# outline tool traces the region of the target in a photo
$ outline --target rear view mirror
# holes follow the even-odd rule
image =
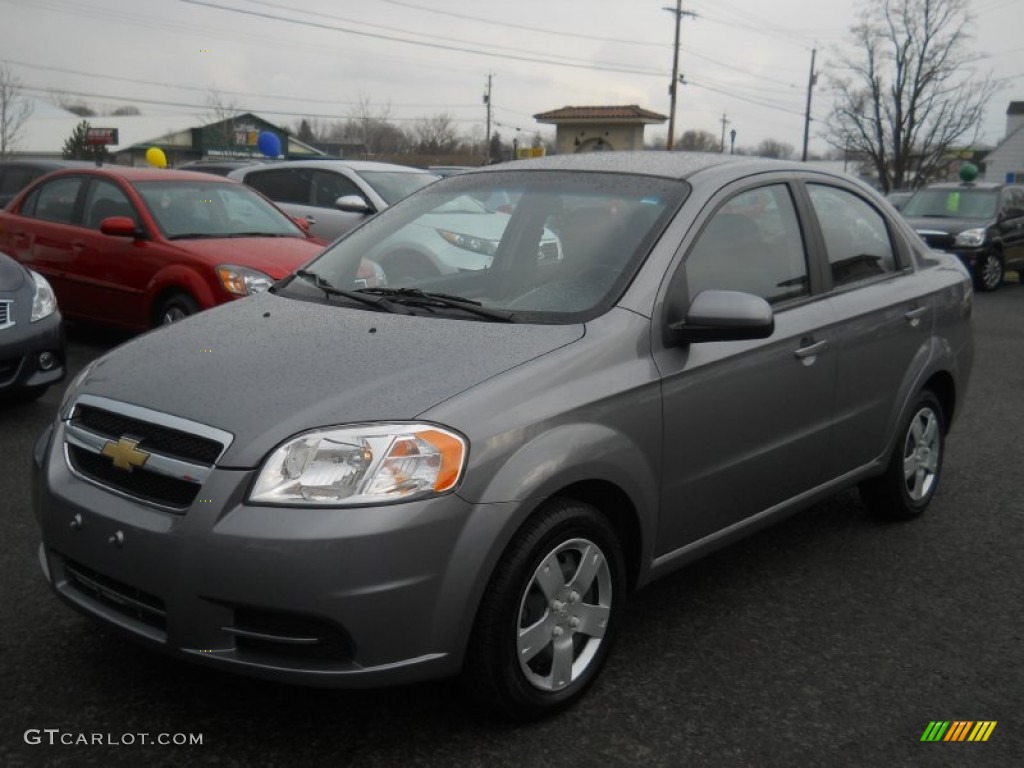
[[[674,346],[700,342],[756,339],[770,337],[774,330],[774,316],[770,305],[763,298],[743,292],[719,290],[705,290],[698,294],[688,308],[684,320],[670,324],[667,329],[667,342]]]
[[[346,195],[339,198],[335,201],[335,207],[341,211],[348,212],[366,214],[371,214],[376,211],[371,204],[359,195]]]
[[[130,237],[134,238],[140,235],[139,229],[131,218],[126,216],[112,216],[103,219],[100,224],[100,232],[106,235],[121,237]]]

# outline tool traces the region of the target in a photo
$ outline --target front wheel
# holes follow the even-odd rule
[[[945,421],[942,406],[932,392],[925,390],[918,397],[901,427],[900,438],[885,473],[860,484],[859,489],[866,506],[877,516],[892,519],[910,519],[921,514],[934,496],[940,480],[944,450]]]
[[[518,719],[529,720],[552,714],[574,703],[595,679],[609,652],[626,589],[623,555],[614,530],[605,517],[590,505],[570,499],[554,499],[541,508],[512,541],[502,557],[484,595],[468,649],[463,679],[474,696]]]
[[[171,295],[162,302],[156,314],[156,325],[170,325],[200,311],[200,307],[192,297],[184,293],[177,293]]]
[[[979,291],[990,292],[997,290],[1003,281],[1004,273],[1004,266],[1000,256],[997,252],[989,251],[980,258],[975,265],[974,274],[976,287]]]

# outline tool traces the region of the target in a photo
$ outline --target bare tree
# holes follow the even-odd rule
[[[719,138],[710,132],[705,130],[691,130],[684,131],[677,145],[678,149],[686,151],[715,152],[719,152],[721,148]]]
[[[18,77],[12,73],[6,65],[0,65],[0,160],[7,158],[19,144],[21,140],[22,129],[32,112],[32,104],[23,96],[21,83]]]
[[[965,48],[971,23],[966,0],[868,0],[858,23],[851,28],[852,37],[847,48],[836,53],[845,75],[830,77],[836,99],[823,137],[836,148],[860,154],[874,166],[882,191],[902,188],[934,177],[950,163],[953,149],[977,138],[984,109],[997,87],[990,75],[974,76],[972,65],[980,58]]]
[[[367,155],[392,154],[408,151],[410,141],[404,131],[390,121],[391,104],[375,107],[367,94],[359,94],[358,101],[350,110],[344,134],[346,140],[362,141]]]
[[[206,149],[216,149],[226,154],[232,154],[236,148],[234,133],[235,129],[234,120],[241,113],[236,102],[227,100],[217,89],[213,88],[208,91],[206,99],[208,110],[206,117],[213,126],[208,132],[210,138],[209,145]]]
[[[761,141],[754,153],[758,156],[766,158],[791,159],[794,155],[795,150],[793,145],[770,138],[767,138]]]
[[[439,113],[432,116],[421,118],[414,123],[412,131],[417,143],[416,149],[419,153],[430,154],[441,154],[453,152],[458,144],[458,135],[451,116],[446,113]]]

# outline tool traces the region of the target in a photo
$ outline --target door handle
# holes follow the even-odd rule
[[[807,338],[801,341],[807,345],[801,347],[794,352],[794,356],[808,365],[812,363],[817,355],[825,350],[828,346],[828,340],[823,340],[815,343],[812,339]]]
[[[912,327],[917,327],[920,323],[922,317],[929,311],[927,305],[909,310],[904,313],[904,317]]]
[[[314,216],[308,214],[305,218],[308,224],[312,225],[316,225],[316,220]]]

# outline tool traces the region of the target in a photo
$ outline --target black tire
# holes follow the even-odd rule
[[[1001,255],[996,251],[989,251],[980,257],[975,264],[973,272],[975,286],[978,291],[985,292],[992,292],[998,289],[1002,283],[1005,275],[1004,267]]]
[[[155,316],[154,326],[169,325],[191,315],[198,313],[200,308],[197,302],[189,295],[185,293],[173,293],[162,301]]]
[[[944,442],[946,427],[945,416],[940,402],[930,390],[924,390],[919,394],[900,428],[899,437],[888,466],[884,474],[861,483],[859,489],[863,501],[872,513],[880,518],[906,520],[919,516],[929,504],[939,485],[944,455]]]
[[[626,592],[623,554],[615,532],[608,520],[590,505],[570,499],[552,499],[527,521],[507,547],[488,585],[475,621],[463,673],[463,684],[475,699],[516,719],[528,721],[556,713],[578,700],[595,680],[611,648]],[[586,570],[579,568],[585,559],[590,563]],[[558,672],[568,672],[565,680]],[[524,630],[534,627],[532,635]]]

